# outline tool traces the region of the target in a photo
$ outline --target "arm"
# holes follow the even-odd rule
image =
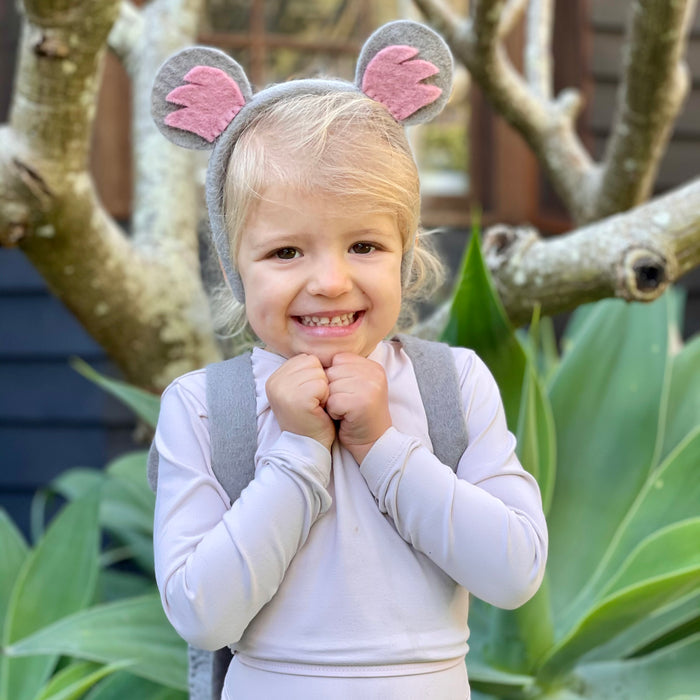
[[[547,531],[538,487],[534,478],[523,469],[514,453],[516,439],[508,432],[497,386],[483,362],[471,352],[457,351],[456,355],[467,424],[469,443],[455,474],[416,439],[391,428],[376,442],[361,464],[361,471],[381,510],[389,515],[403,538],[476,596],[499,607],[512,608],[521,605],[535,593],[543,577],[547,550]]]
[[[206,649],[215,649],[238,641],[250,621],[277,590],[293,557],[306,540],[311,527],[318,517],[330,507],[330,497],[326,489],[330,476],[330,454],[321,444],[307,437],[284,432],[260,461],[254,479],[230,508],[228,498],[211,471],[206,409],[192,392],[175,382],[163,395],[160,417],[155,440],[159,455],[159,473],[154,530],[156,577],[166,615],[180,635],[193,645]]]

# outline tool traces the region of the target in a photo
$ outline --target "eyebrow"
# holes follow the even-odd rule
[[[254,251],[282,247],[293,247],[302,243],[310,237],[314,237],[318,234],[303,231],[297,232],[272,233],[265,235],[261,240],[259,236],[249,244],[249,248]],[[340,234],[344,239],[360,241],[366,239],[393,239],[393,233],[377,228],[364,228],[366,229],[349,230]]]

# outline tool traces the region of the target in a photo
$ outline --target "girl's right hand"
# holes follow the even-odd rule
[[[329,395],[328,379],[319,359],[313,355],[301,354],[289,359],[268,378],[266,385],[267,397],[281,430],[309,437],[321,443],[329,450],[336,436],[335,425],[325,410],[325,405]]]

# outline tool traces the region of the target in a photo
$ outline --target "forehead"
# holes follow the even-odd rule
[[[387,238],[401,238],[394,213],[359,201],[349,201],[348,197],[320,192],[315,192],[278,184],[268,187],[252,209],[242,233],[242,240],[250,247],[285,238],[296,239],[317,237],[328,240],[332,237],[350,237],[370,234]]]

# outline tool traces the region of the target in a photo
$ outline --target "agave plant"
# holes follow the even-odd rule
[[[78,469],[63,474],[49,489],[70,499],[44,532],[37,533],[37,543],[31,548],[4,512],[0,510],[0,700],[115,700],[130,696],[142,700],[186,700],[186,648],[167,622],[153,583],[151,531],[153,498],[145,479],[145,452],[129,454],[109,465],[105,471]],[[116,569],[111,564],[124,558],[141,567],[148,574]],[[113,544],[100,551],[103,532]],[[138,401],[140,392],[127,389],[127,394]]]
[[[544,584],[534,599],[517,611],[500,611],[475,600],[470,614],[471,646],[467,662],[475,698],[680,700],[700,695],[700,336],[683,346],[677,341],[680,312],[677,297],[668,294],[651,305],[628,304],[614,299],[579,308],[569,324],[560,359],[543,363],[534,348],[540,335],[537,322],[524,344],[508,323],[484,267],[477,236],[472,236],[444,336],[447,342],[475,348],[487,362],[500,384],[509,423],[517,434],[521,461],[540,480],[550,533],[550,552]]]

